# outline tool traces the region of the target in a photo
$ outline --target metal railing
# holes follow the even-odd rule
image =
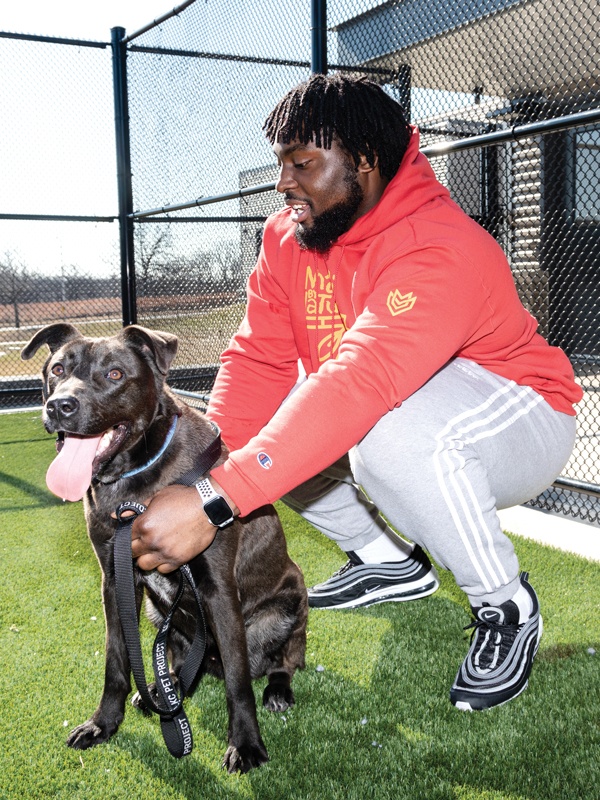
[[[37,139],[22,137],[3,143],[7,167],[3,170],[4,205],[0,207],[0,230],[11,231],[0,251],[0,406],[12,398],[28,404],[40,387],[16,359],[30,328],[58,320],[77,323],[90,335],[104,335],[131,321],[177,333],[182,344],[170,381],[179,391],[205,396],[210,389],[222,351],[244,312],[244,283],[254,263],[265,218],[281,204],[274,190],[276,172],[261,133],[262,122],[282,93],[312,72],[336,71],[369,77],[402,103],[409,118],[421,129],[421,148],[455,201],[496,238],[507,254],[521,299],[538,321],[542,335],[567,351],[584,392],[575,451],[565,472],[535,504],[600,523],[600,174],[600,83],[596,68],[600,6],[556,0],[494,0],[473,4],[442,0],[393,0],[377,4],[359,0],[319,0],[291,8],[277,2],[204,4],[187,0],[131,34],[115,26],[107,43],[14,33],[0,33],[0,46],[10,52],[3,82],[16,87],[5,110],[12,120],[26,119],[32,102],[36,109]],[[81,238],[80,255],[63,258],[53,271],[26,262],[31,242],[59,243],[65,254]],[[108,135],[116,140],[119,174],[108,204],[90,200],[108,174],[114,182],[114,151],[98,158]],[[44,161],[36,158],[51,137],[68,145]],[[62,175],[76,160],[80,174],[62,191]],[[81,109],[65,129],[65,109]],[[92,259],[104,247],[106,267]],[[52,89],[44,88],[46,74],[54,76]],[[16,201],[28,188],[30,202]],[[13,175],[10,166],[18,161],[23,168]],[[34,375],[40,364],[27,362]]]

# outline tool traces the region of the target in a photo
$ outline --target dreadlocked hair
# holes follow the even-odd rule
[[[394,177],[405,153],[412,133],[401,106],[373,82],[363,78],[351,78],[338,74],[327,76],[316,74],[287,93],[266,119],[263,129],[272,146],[277,140],[288,145],[293,139],[305,144],[313,140],[317,148],[331,149],[334,136],[351,155],[357,168],[362,154],[373,168],[377,155],[380,174],[389,179]]]

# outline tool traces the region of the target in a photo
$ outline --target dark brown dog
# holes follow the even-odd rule
[[[215,438],[213,428],[200,412],[178,402],[165,385],[165,378],[177,348],[177,337],[167,333],[154,332],[132,325],[111,338],[85,339],[71,324],[53,324],[39,331],[21,352],[24,359],[30,359],[43,343],[48,345],[51,353],[43,368],[45,404],[43,418],[46,429],[71,447],[68,435],[89,445],[92,436],[105,434],[89,456],[91,483],[83,499],[89,536],[102,569],[102,592],[106,623],[106,661],[104,690],[98,707],[89,720],[73,730],[66,743],[80,750],[107,741],[123,720],[126,699],[131,689],[129,660],[119,618],[115,592],[113,550],[116,522],[110,515],[125,499],[141,502],[191,469],[196,456]],[[290,683],[295,670],[304,667],[308,601],[301,571],[288,557],[283,530],[273,506],[267,506],[219,531],[212,545],[190,564],[205,610],[208,628],[207,650],[200,670],[225,679],[229,717],[228,746],[223,763],[229,772],[246,771],[269,760],[260,734],[251,679],[266,675],[269,681],[263,695],[264,707],[280,713],[295,703]],[[138,615],[145,589],[147,615],[160,628],[179,584],[175,573],[144,572],[134,567]],[[173,674],[177,675],[191,644],[195,629],[193,596],[186,583],[186,594],[175,616],[168,645]],[[177,414],[175,434],[158,461],[132,477],[121,476],[148,463],[162,449]],[[86,467],[75,460],[71,471],[79,482]],[[225,451],[217,463],[225,461]]]

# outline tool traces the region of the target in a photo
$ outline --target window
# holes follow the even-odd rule
[[[575,136],[575,214],[577,219],[600,222],[600,127],[578,131]]]

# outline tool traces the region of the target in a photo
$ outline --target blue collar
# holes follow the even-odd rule
[[[172,422],[166,438],[159,452],[144,465],[119,476],[119,479],[127,478],[140,473],[144,471],[160,459],[168,447],[175,433],[178,417],[176,414]]]

